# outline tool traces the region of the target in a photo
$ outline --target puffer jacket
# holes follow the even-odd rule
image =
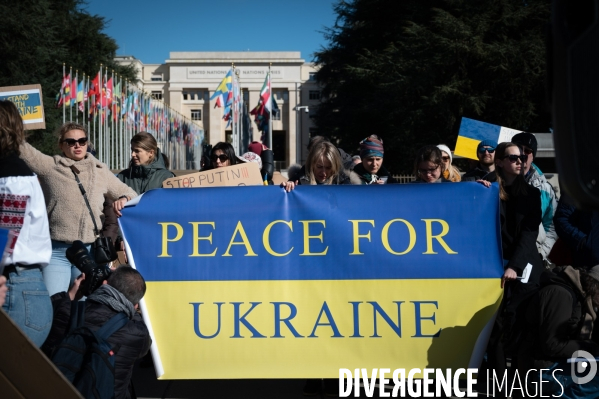
[[[134,317],[123,327],[108,338],[108,342],[112,347],[115,354],[115,399],[126,399],[130,398],[128,386],[130,382],[135,361],[143,357],[149,351],[151,340],[148,330],[139,313],[135,313]],[[55,294],[51,298],[54,311],[54,317],[51,332],[41,349],[49,356],[67,334],[70,325],[71,301],[69,295],[65,292]],[[117,313],[111,307],[87,299],[85,311],[85,325],[95,331]]]
[[[149,165],[141,165],[137,166],[133,165],[117,174],[118,179],[120,180],[136,191],[138,194],[142,194],[152,189],[161,188],[164,180],[176,176],[166,168],[163,157],[159,149],[158,149],[153,163]]]
[[[103,213],[105,197],[114,200],[125,195],[131,199],[137,196],[136,192],[116,178],[107,165],[96,159],[91,153],[87,153],[84,159],[76,161],[61,155],[49,156],[42,153],[27,143],[23,143],[20,147],[20,157],[24,160],[34,173],[38,175],[46,203],[50,229],[50,235],[53,240],[70,243],[76,240],[80,240],[85,243],[91,243],[95,240],[94,227],[90,214],[71,168],[73,164],[80,172],[78,176],[85,190],[98,228],[102,229],[104,217]]]
[[[590,340],[592,329],[592,323],[596,318],[590,298],[584,298],[579,272],[570,266],[556,268],[552,271],[546,271],[543,275],[541,281],[542,288],[532,300],[527,309],[526,316],[526,334],[520,347],[519,354],[519,368],[528,369],[536,369],[547,368],[557,361],[564,360],[571,357],[576,350],[585,350],[595,356],[599,355],[599,346]]]
[[[525,176],[527,183],[539,189],[541,194],[542,225],[545,235],[539,228],[539,234],[537,238],[537,248],[540,254],[546,259],[550,252],[554,244],[557,239],[557,235],[553,221],[554,214],[557,208],[558,198],[552,186],[545,177],[538,167],[533,163],[527,176]]]

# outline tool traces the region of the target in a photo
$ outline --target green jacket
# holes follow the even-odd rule
[[[125,183],[139,194],[142,194],[152,189],[161,188],[164,180],[175,176],[172,172],[166,169],[162,155],[158,148],[155,161],[149,165],[130,166],[129,168],[122,171],[117,175],[118,179]]]

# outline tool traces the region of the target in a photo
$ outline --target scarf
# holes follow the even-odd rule
[[[135,313],[135,309],[132,303],[119,291],[115,288],[105,283],[92,293],[88,298],[89,300],[106,305],[114,310],[118,312],[123,312],[127,315],[129,319],[132,319]]]

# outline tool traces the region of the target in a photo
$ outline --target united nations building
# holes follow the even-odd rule
[[[233,64],[238,72],[242,98],[250,111],[259,103],[260,93],[270,65],[273,97],[279,109],[273,116],[272,130],[274,155],[277,169],[285,169],[291,164],[304,162],[307,156],[306,144],[313,129],[312,117],[320,100],[320,89],[315,80],[316,67],[311,63],[306,63],[299,52],[172,52],[164,64],[145,64],[132,56],[120,56],[115,60],[122,64],[133,64],[138,72],[138,87],[156,99],[163,100],[169,107],[198,124],[204,131],[206,143],[214,144],[220,141],[231,141],[232,130],[223,119],[223,108],[215,108],[215,101],[209,101],[212,95]],[[259,142],[261,133],[252,119],[250,137]]]

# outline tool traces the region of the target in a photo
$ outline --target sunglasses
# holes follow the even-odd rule
[[[478,152],[483,153],[488,152],[490,154],[494,153],[495,149],[496,148],[480,148],[478,151]]]
[[[527,155],[510,155],[506,156],[502,159],[509,159],[510,163],[515,163],[518,159],[523,163],[525,163],[526,162],[528,158]]]
[[[217,159],[220,160],[221,163],[223,163],[229,159],[225,154],[220,154],[222,155],[213,155],[211,158],[212,162],[216,162]]]
[[[450,161],[448,160],[451,158],[448,157],[443,156],[442,159],[444,162]]]
[[[70,147],[74,147],[77,142],[80,146],[83,146],[87,144],[88,138],[86,137],[84,137],[76,140],[71,138],[63,139],[62,142],[67,144]]]
[[[533,150],[532,150],[528,148],[524,148],[523,151],[525,155],[529,155],[533,153]]]

